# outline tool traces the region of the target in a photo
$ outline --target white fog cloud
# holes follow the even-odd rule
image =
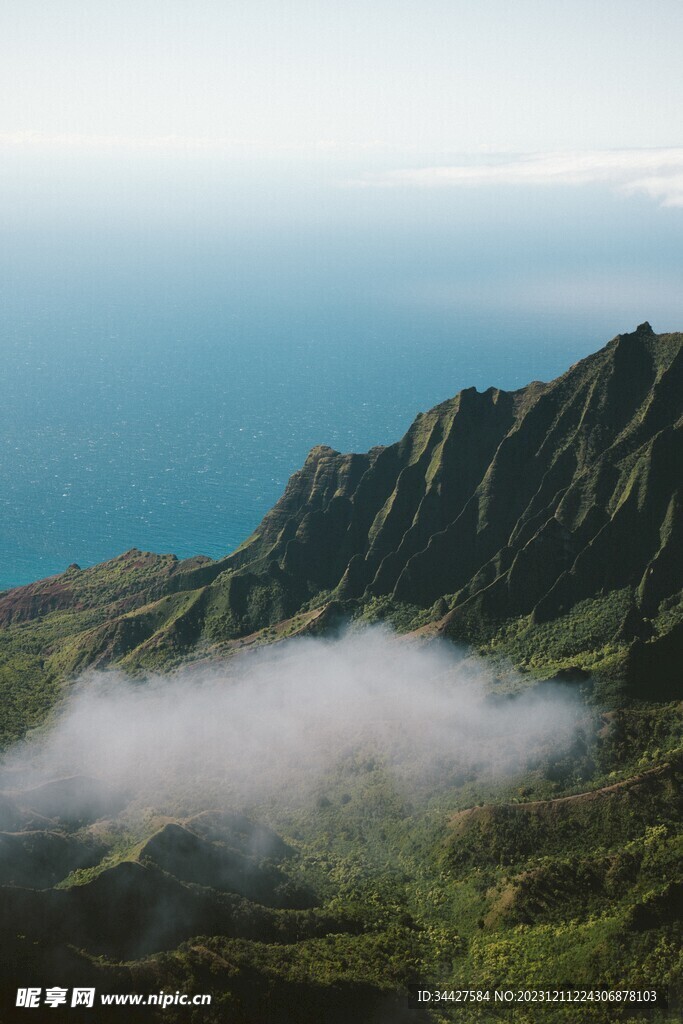
[[[536,186],[605,184],[622,193],[644,193],[665,206],[683,206],[683,148],[562,152],[544,152],[519,155],[496,162],[462,162],[451,165],[394,170],[386,173],[366,176],[353,182],[357,186],[430,188],[526,185]]]
[[[4,788],[22,789],[77,774],[103,779],[146,804],[180,799],[204,806],[222,802],[234,805],[309,792],[328,770],[342,770],[357,758],[372,752],[401,785],[412,785],[457,768],[500,774],[518,770],[535,751],[560,751],[573,737],[579,705],[562,690],[531,691],[517,698],[490,700],[490,669],[481,661],[463,658],[451,645],[421,646],[398,639],[375,627],[334,640],[294,640],[217,666],[184,668],[173,675],[134,681],[117,672],[97,673],[79,681],[51,729],[15,747],[3,762]]]

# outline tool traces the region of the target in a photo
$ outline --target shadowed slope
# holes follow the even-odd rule
[[[619,337],[551,383],[534,382],[516,392],[466,390],[417,418],[399,443],[362,454],[343,455],[325,446],[315,447],[256,531],[235,553],[215,563],[201,558],[184,561],[134,551],[88,571],[72,567],[64,575],[0,595],[0,619],[7,627],[4,650],[14,693],[23,671],[36,705],[10,733],[40,719],[55,698],[55,682],[87,667],[119,663],[132,670],[169,666],[186,657],[228,653],[243,642],[265,642],[305,630],[326,628],[341,615],[386,616],[401,629],[421,627],[469,642],[498,646],[513,661],[547,674],[580,661],[583,668],[626,680],[636,692],[644,692],[656,667],[659,697],[676,692],[682,626],[683,530],[680,468],[683,464],[683,359],[681,334],[655,335],[647,323]],[[327,606],[326,615],[313,617],[310,610]]]

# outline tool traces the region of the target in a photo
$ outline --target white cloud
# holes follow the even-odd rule
[[[372,628],[331,639],[299,639],[255,651],[228,662],[184,667],[172,675],[132,681],[118,672],[98,673],[81,679],[55,717],[52,728],[21,742],[0,761],[0,786],[4,775],[21,788],[79,774],[108,780],[116,789],[135,794],[144,807],[179,799],[198,806],[243,805],[262,799],[291,799],[310,791],[330,772],[351,771],[370,754],[407,787],[465,770],[499,774],[516,772],[542,751],[554,753],[571,743],[582,712],[576,697],[560,687],[524,688],[513,698],[495,702],[488,698],[495,681],[490,666],[475,657],[464,659],[453,645],[422,645],[399,640],[380,628]]]
[[[673,207],[683,207],[683,166],[678,173],[654,175],[622,184],[622,190],[628,193],[643,192],[660,202],[662,206]]]
[[[248,149],[257,147],[260,143],[256,139],[228,137],[224,136],[190,137],[171,134],[150,136],[123,135],[119,134],[53,133],[25,131],[0,133],[0,147],[20,149],[44,148],[56,148],[70,150],[148,150],[152,151],[167,150],[213,151],[236,149]]]
[[[604,184],[627,194],[642,192],[666,206],[683,206],[683,148],[649,149],[532,153],[483,162],[463,162],[451,165],[396,170],[355,180],[353,185],[392,187],[403,186],[427,188],[448,187],[473,187],[485,185],[571,185]]]
[[[324,155],[328,154],[371,153],[392,148],[384,140],[377,138],[349,140],[328,136],[303,142],[290,141],[277,143],[264,137],[216,135],[194,136],[177,134],[139,135],[66,132],[16,131],[0,133],[0,150],[30,151],[44,149],[78,153],[107,152],[162,153],[166,154],[195,153],[214,155],[239,154],[274,156],[286,156],[292,154]]]

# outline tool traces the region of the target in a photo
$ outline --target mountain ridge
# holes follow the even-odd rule
[[[680,472],[683,461],[683,333],[655,334],[647,322],[631,333],[620,335],[549,383],[535,381],[515,391],[468,388],[417,417],[399,442],[346,455],[324,445],[315,446],[257,529],[233,553],[218,561],[132,551],[87,570],[72,565],[64,574],[0,594],[0,622],[12,634],[23,627],[23,641],[34,630],[34,649],[47,679],[63,678],[87,667],[121,663],[132,670],[168,666],[190,655],[225,653],[248,637],[266,642],[336,617],[385,618],[401,629],[441,635],[500,652],[519,666],[546,675],[575,663],[589,671],[628,681],[637,694],[647,696],[647,678],[656,664],[664,693],[676,687],[675,659],[681,647],[683,559]],[[330,614],[311,617],[309,611],[327,607]],[[546,637],[554,623],[561,641]]]
[[[683,631],[680,456],[683,335],[658,335],[643,324],[548,383],[535,382],[515,392],[468,389],[420,416],[396,444],[350,455],[317,445],[252,536],[219,562],[132,550],[90,569],[73,564],[60,575],[0,594],[0,746],[29,734],[0,764],[0,928],[3,943],[0,1000],[15,1005],[17,979],[119,992],[208,991],[215,1005],[201,1009],[206,1022],[379,1021],[434,1017],[406,1007],[416,977],[427,990],[654,989],[680,1001],[681,662]],[[294,636],[331,633],[344,621],[387,622],[410,639],[391,650],[438,664],[439,682],[461,709],[459,685],[485,664],[484,706],[516,733],[515,723],[549,715],[549,731],[530,744],[514,736],[522,760],[509,775],[500,759],[500,733],[475,726],[472,759],[461,728],[427,709],[438,756],[428,771],[413,714],[399,715],[402,741],[396,758],[374,744],[355,705],[349,736],[303,786],[276,783],[277,797],[231,786],[230,775],[250,777],[230,739],[236,728],[215,690],[198,729],[176,706],[174,679],[156,674],[186,664],[190,706],[200,701],[204,668],[222,689],[232,672],[215,671],[218,659]],[[138,674],[174,708],[171,719],[135,704],[160,743],[189,742],[168,793],[156,790],[166,762],[128,742],[123,720],[143,736],[136,714],[103,714],[94,737],[110,732],[134,781],[124,785],[90,731],[91,713],[77,719],[79,738],[93,747],[93,771],[73,775],[71,759],[33,775],[70,708],[73,680],[82,692],[140,690],[129,678]],[[284,702],[252,687],[244,750],[253,743],[249,722],[271,714],[285,738],[306,701]],[[487,661],[456,656],[442,678],[442,651],[413,651],[413,643],[444,637],[485,653]],[[206,714],[213,716],[225,751],[224,773],[204,762]],[[547,1010],[555,1021],[603,1020],[604,1006],[566,1003]],[[609,1003],[610,1019],[651,1020],[651,1007]],[[333,725],[339,705],[334,676],[313,671],[312,684],[334,687],[323,695]],[[483,1001],[452,1011],[468,1020],[489,1020],[491,1004]],[[148,1018],[181,1021],[186,1007],[144,1007]],[[372,698],[382,736],[396,712]],[[310,770],[296,729],[289,740],[304,776]],[[415,701],[429,694],[414,663]],[[296,648],[266,662],[274,676]],[[87,677],[90,668],[118,670],[108,679]],[[529,1019],[523,1006],[502,1011],[516,1021]],[[254,768],[260,773],[263,746],[254,742]],[[574,722],[564,744],[563,707]],[[315,648],[325,661],[335,645]]]

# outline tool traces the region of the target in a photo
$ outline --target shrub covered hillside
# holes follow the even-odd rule
[[[212,993],[212,1006],[140,1010],[140,1019],[209,1024],[337,1024],[456,1020],[525,1022],[678,1021],[683,1013],[683,839],[681,813],[683,686],[683,520],[681,516],[683,334],[655,335],[645,323],[547,383],[534,382],[514,393],[469,389],[417,418],[399,443],[358,455],[316,447],[250,539],[220,561],[130,551],[94,568],[70,567],[61,575],[0,594],[0,743],[10,754],[0,769],[0,1020],[13,1020],[17,985],[97,986],[98,991]],[[406,743],[390,754],[359,727],[304,785],[239,792],[217,774],[198,792],[190,769],[158,799],[145,771],[163,781],[166,768],[121,745],[134,766],[118,781],[91,751],[90,770],[31,774],[16,753],[25,738],[39,754],[68,719],[71,697],[92,669],[110,670],[107,692],[149,693],[148,674],[162,673],[158,695],[186,673],[291,636],[333,635],[344,622],[354,632],[376,621],[408,637],[388,640],[405,651],[461,648],[461,662],[435,660],[436,688],[453,697],[458,672],[480,672],[474,654],[485,655],[486,685],[478,706],[504,724],[524,721],[519,709],[543,707],[551,690],[573,719],[565,743],[542,731],[500,772],[500,735],[462,733],[441,747]],[[657,989],[670,1007],[614,1004],[499,1007],[488,1001],[412,1008],[408,993],[413,985],[434,989]],[[258,708],[261,718],[283,706],[276,688]],[[80,1018],[37,1008],[25,1015],[37,1021]],[[206,734],[199,729],[188,763],[201,764]],[[292,648],[272,648],[274,675]],[[98,1011],[98,1020],[120,1020],[121,1008]],[[140,722],[128,715],[122,732],[140,733]],[[299,706],[285,708],[292,736],[297,713]]]
[[[132,669],[171,664],[196,651],[228,652],[245,643],[318,627],[341,615],[390,620],[400,629],[441,633],[498,653],[541,676],[577,667],[656,699],[677,695],[677,657],[683,634],[681,595],[683,560],[681,496],[683,373],[682,334],[655,335],[646,323],[631,334],[621,335],[550,384],[535,382],[516,392],[466,390],[417,419],[400,442],[362,455],[343,455],[323,446],[315,448],[252,536],[222,561],[176,559],[134,551],[84,572],[74,566],[61,576],[9,592],[0,597],[3,665],[12,665],[11,678],[31,679],[21,703],[33,723],[54,698],[54,680],[93,665],[121,663]],[[21,714],[15,714],[9,731],[21,731]]]

